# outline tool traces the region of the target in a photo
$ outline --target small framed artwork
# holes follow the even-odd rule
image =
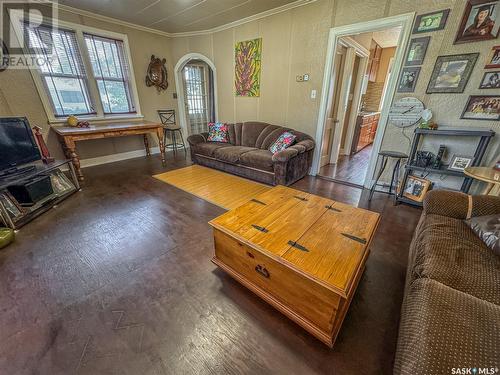
[[[479,89],[500,89],[500,71],[493,71],[489,72],[485,72],[480,84]]]
[[[419,15],[416,18],[415,25],[414,23],[413,33],[419,33],[430,32],[444,29],[450,10],[451,9],[445,9],[436,12]]]
[[[426,93],[463,93],[479,55],[479,53],[473,53],[469,54],[439,56],[436,61],[427,89]]]
[[[402,69],[402,71],[397,91],[401,93],[408,92],[414,92],[420,71],[421,67],[407,67]]]
[[[410,43],[405,63],[406,66],[422,65],[424,60],[430,39],[430,36],[426,37],[412,39]]]
[[[487,63],[485,67],[486,68],[488,69],[493,68],[500,68],[500,45],[498,46],[494,46],[487,59]]]
[[[413,176],[408,176],[407,182],[403,192],[403,196],[417,202],[422,202],[425,195],[431,186],[431,181],[426,179]]]
[[[7,192],[5,192],[0,194],[0,201],[3,206],[8,213],[11,218],[15,219],[22,215],[23,213],[23,209],[17,205],[15,199]]]
[[[500,95],[473,95],[475,96],[470,96],[468,101],[461,116],[461,119],[482,120],[496,121],[500,120]]]
[[[500,0],[467,0],[466,6],[462,18],[455,40],[455,44],[480,41],[494,39],[498,36],[500,25]]]
[[[453,155],[448,166],[448,170],[461,171],[468,167],[472,164],[474,158],[470,156],[457,155]]]

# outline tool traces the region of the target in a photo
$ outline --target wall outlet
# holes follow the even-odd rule
[[[173,93],[173,99],[177,99],[177,93]]]
[[[311,99],[315,99],[317,94],[317,91],[316,90],[312,90],[311,93]]]

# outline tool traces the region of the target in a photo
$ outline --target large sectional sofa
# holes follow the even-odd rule
[[[494,374],[495,369],[500,367],[500,256],[494,253],[470,228],[463,219],[470,217],[500,214],[500,198],[491,196],[469,196],[461,193],[438,190],[429,192],[426,196],[423,213],[416,230],[410,250],[405,293],[402,310],[394,371],[395,375],[444,374]]]
[[[188,137],[192,161],[195,163],[252,179],[272,185],[290,185],[305,176],[308,172],[312,163],[313,153],[315,142],[309,135],[288,128],[261,122],[243,122],[245,123],[228,124],[229,132],[229,142],[207,142],[208,133],[196,134]],[[296,136],[296,141],[293,145],[278,153],[272,154],[269,148],[284,131],[288,131]]]

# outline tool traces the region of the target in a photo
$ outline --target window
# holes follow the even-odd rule
[[[111,39],[89,34],[84,34],[85,41],[93,71],[97,84],[103,108],[105,114],[118,113],[134,113],[135,111],[130,93],[129,82],[129,68],[125,56],[123,46],[123,42],[119,40]]]
[[[34,28],[27,27],[29,33],[30,47],[37,51],[36,55],[45,63],[39,66],[42,81],[50,99],[54,113],[56,117],[66,116],[71,114],[82,115],[90,115],[96,113],[92,104],[89,93],[87,77],[81,56],[78,50],[75,33],[71,31],[62,29],[54,30],[42,26]],[[46,55],[46,49],[41,47],[45,45],[53,45],[51,57]],[[71,98],[67,96],[70,92]]]
[[[140,111],[130,58],[126,36],[81,25],[71,24],[59,21],[58,28],[25,24],[19,16],[15,32],[20,36],[26,31],[29,36],[30,47],[35,50],[36,57],[45,63],[32,68],[32,74],[49,118],[51,122],[63,121],[68,115],[86,116],[86,118],[97,119],[120,115],[130,117],[140,116]],[[52,53],[47,56],[47,45],[52,45]]]

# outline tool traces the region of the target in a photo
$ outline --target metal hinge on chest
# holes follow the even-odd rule
[[[261,231],[261,232],[265,233],[269,232],[267,231],[269,230],[264,227],[253,224],[252,223],[252,227],[256,229],[257,230]]]
[[[295,241],[289,240],[287,244],[297,249],[305,252],[309,252],[309,250],[305,247],[299,244]]]
[[[340,233],[344,236],[355,241],[362,243],[362,244],[366,244],[367,242],[367,240],[363,238],[358,237],[350,234],[344,233]]]

